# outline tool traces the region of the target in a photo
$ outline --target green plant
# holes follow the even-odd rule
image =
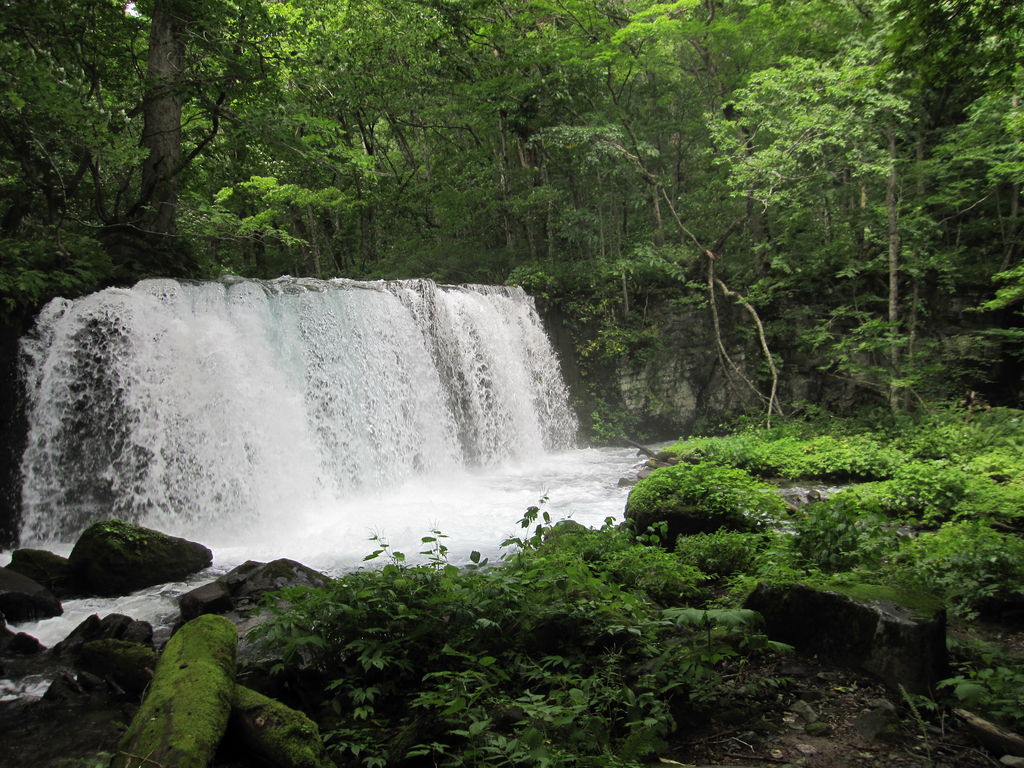
[[[721,579],[740,573],[751,572],[756,562],[758,553],[765,546],[766,538],[763,534],[719,530],[712,533],[677,537],[675,551],[681,561],[696,568],[712,577]]]
[[[437,764],[633,765],[655,752],[680,727],[679,715],[731,694],[733,683],[720,675],[722,665],[774,650],[752,621],[731,622],[730,614],[708,613],[712,627],[689,628],[682,614],[665,613],[659,605],[701,595],[697,585],[703,576],[670,553],[635,542],[628,533],[609,523],[597,531],[574,525],[553,526],[539,504],[523,516],[524,535],[508,541],[512,549],[497,568],[454,569],[445,564],[438,533],[426,538],[428,563],[410,566],[376,538],[375,557],[389,556],[382,568],[348,573],[325,590],[286,589],[272,619],[261,627],[263,649],[276,660],[276,674],[303,677],[305,688],[323,692],[315,707],[332,751],[343,761],[373,767],[425,756]]]
[[[884,515],[864,509],[857,494],[842,492],[826,500],[806,506],[794,521],[792,547],[802,561],[826,572],[849,570],[859,566],[876,566],[883,556],[895,550],[898,538],[892,524]]]
[[[1024,604],[1024,540],[1015,535],[999,533],[982,521],[969,520],[946,523],[937,531],[923,533],[903,546],[897,554],[896,563],[900,576],[905,580],[930,590],[946,598],[957,612],[967,617],[1009,606]]]
[[[681,463],[658,469],[637,483],[629,495],[626,516],[637,531],[643,531],[652,524],[663,521],[668,523],[666,543],[673,543],[678,535],[713,531],[723,528],[750,532],[761,527],[768,521],[781,516],[786,506],[771,487],[759,481],[743,470],[711,463],[695,464]]]
[[[939,688],[949,691],[960,705],[985,716],[1013,730],[1024,728],[1024,664],[1000,646],[977,641],[955,642],[951,649],[958,661],[955,675],[940,682]]]

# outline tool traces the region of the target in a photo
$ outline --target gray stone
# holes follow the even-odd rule
[[[901,736],[901,730],[898,716],[892,710],[882,707],[876,707],[860,715],[854,722],[854,728],[863,741],[868,744],[880,742],[892,742],[898,740]]]
[[[1013,755],[1003,755],[999,761],[1002,765],[1009,766],[1009,768],[1024,768],[1024,757]]]
[[[815,722],[819,719],[817,714],[811,706],[805,700],[797,700],[790,708],[790,710],[800,716],[804,722],[809,723]]]
[[[190,591],[179,597],[179,605],[181,612],[181,621],[186,622],[200,615],[226,613],[234,609],[234,604],[230,591],[226,583],[220,580],[215,580]]]
[[[945,610],[938,604],[918,596],[904,598],[894,590],[860,584],[856,597],[828,589],[799,584],[761,584],[746,598],[745,607],[762,613],[769,637],[792,645],[806,653],[812,653],[877,677],[895,692],[901,687],[913,694],[928,694],[940,680],[947,676],[947,660],[945,640]]]

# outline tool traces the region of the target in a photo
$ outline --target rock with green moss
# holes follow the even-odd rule
[[[136,642],[108,638],[86,642],[82,645],[78,657],[78,667],[113,683],[133,699],[139,699],[150,683],[159,657],[151,648]]]
[[[947,675],[948,664],[945,640],[945,610],[940,602],[928,595],[877,585],[861,584],[849,585],[836,582],[817,584],[794,583],[784,584],[761,582],[743,605],[762,614],[769,637],[792,645],[804,652],[816,654],[877,677],[895,692],[902,688],[913,694],[933,694],[936,683]]]
[[[262,765],[270,765],[276,768],[333,768],[333,764],[327,758],[317,725],[304,714],[251,689],[238,685],[235,690],[235,701],[230,720],[227,737],[238,748]]]
[[[235,693],[234,683],[237,634],[233,623],[220,616],[204,615],[186,624],[172,636],[159,659],[148,694],[120,742],[111,768],[151,768],[156,765],[180,768],[207,768],[226,729]]]
[[[151,585],[180,580],[209,566],[212,561],[212,552],[200,544],[118,520],[110,520],[93,524],[82,533],[69,556],[70,568],[78,584],[91,593],[105,596],[122,595]]]
[[[718,530],[753,531],[769,520],[784,515],[785,505],[772,488],[756,479],[744,470],[708,463],[694,465],[682,464],[657,469],[634,486],[628,498],[625,517],[637,533],[643,533],[650,527],[663,527],[662,541],[671,547],[678,536],[713,532]]]

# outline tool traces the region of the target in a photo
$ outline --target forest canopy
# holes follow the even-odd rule
[[[431,277],[442,281],[515,282],[571,307],[577,300],[628,341],[644,334],[630,310],[653,299],[713,303],[715,294],[761,310],[763,347],[784,339],[820,357],[822,365],[874,388],[893,405],[966,379],[1021,351],[1020,301],[1024,294],[1020,187],[1024,174],[1024,6],[999,0],[435,0],[148,0],[124,3],[113,0],[3,0],[0,22],[0,312],[17,325],[51,295],[74,295],[147,276]],[[969,334],[943,332],[968,323]]]

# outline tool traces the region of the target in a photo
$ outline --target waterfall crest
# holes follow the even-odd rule
[[[462,467],[490,466],[572,446],[577,427],[555,356],[530,299],[521,289],[489,286],[438,286],[426,280],[363,283],[284,278],[266,282],[228,278],[210,284],[148,279],[129,289],[109,289],[72,301],[56,298],[41,312],[34,330],[22,341],[29,433],[22,464],[22,543],[70,539],[92,519],[114,515],[172,532],[201,529],[226,518],[256,523],[262,518],[286,516],[296,500],[319,496],[343,498],[350,493]]]

